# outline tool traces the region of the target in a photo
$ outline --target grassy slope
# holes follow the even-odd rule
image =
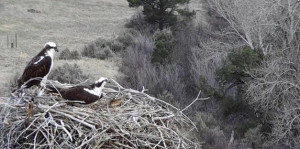
[[[124,25],[127,19],[131,17],[134,11],[128,8],[127,2],[124,0],[90,0],[86,1],[78,0],[21,0],[1,0],[0,3],[0,95],[5,89],[4,85],[13,75],[17,71],[22,72],[27,63],[43,46],[46,41],[53,41],[57,42],[60,49],[64,49],[67,47],[71,50],[80,50],[85,44],[94,40],[100,37],[107,38],[112,38],[124,30]],[[77,63],[86,71],[97,78],[99,76],[105,76],[114,78],[121,74],[118,73],[118,62],[113,60],[103,61],[85,58],[85,59],[78,61],[72,61],[69,63]],[[18,33],[18,49],[8,49],[6,43],[6,37],[8,33]],[[26,11],[29,9],[34,9],[42,12],[40,13],[31,13]],[[65,62],[66,61],[56,61],[54,68]]]

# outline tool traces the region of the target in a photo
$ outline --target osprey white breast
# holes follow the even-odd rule
[[[41,80],[37,78],[42,78],[43,82],[48,79],[47,78],[47,77],[50,72],[53,65],[53,60],[55,51],[58,52],[58,50],[56,44],[53,42],[47,42],[42,50],[34,57],[32,59],[25,68],[23,73],[18,80],[18,85],[19,89],[22,85],[26,85],[26,88],[28,88],[34,85],[41,85]]]

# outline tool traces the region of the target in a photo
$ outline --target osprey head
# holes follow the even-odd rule
[[[108,79],[103,77],[100,78],[100,79],[95,82],[95,86],[98,87],[103,87],[108,81]]]
[[[44,46],[44,48],[49,49],[53,49],[57,52],[59,52],[57,48],[57,47],[56,43],[52,42],[47,42]]]

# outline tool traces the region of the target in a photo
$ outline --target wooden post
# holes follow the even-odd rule
[[[14,37],[13,39],[13,34],[10,34],[10,40],[11,48],[14,48],[14,39],[13,41]]]
[[[15,46],[17,49],[17,33],[15,33]]]
[[[9,48],[9,35],[7,33],[7,48]]]

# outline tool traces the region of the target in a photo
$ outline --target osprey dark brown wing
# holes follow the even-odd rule
[[[107,78],[101,77],[99,80],[95,81],[95,83],[88,85],[75,86],[71,87],[68,86],[64,87],[64,85],[60,83],[54,87],[49,86],[50,92],[57,93],[59,92],[64,99],[74,101],[81,101],[85,104],[89,104],[95,102],[103,97],[102,89],[103,89],[105,85],[108,80]]]
[[[60,93],[64,99],[70,100],[73,101],[82,101],[86,104],[89,104],[94,102],[100,99],[100,97],[96,95],[91,94],[83,89],[92,89],[90,90],[94,89],[89,86],[76,86],[69,88],[60,90]]]
[[[20,87],[27,81],[33,78],[37,78],[40,77],[39,79],[35,80],[33,80],[27,83],[26,86],[28,88],[34,85],[39,85],[40,81],[41,83],[42,78],[48,74],[51,67],[52,63],[51,57],[47,56],[36,56],[36,57],[32,59],[26,67],[22,75],[19,79],[17,83],[18,83],[18,87]]]

